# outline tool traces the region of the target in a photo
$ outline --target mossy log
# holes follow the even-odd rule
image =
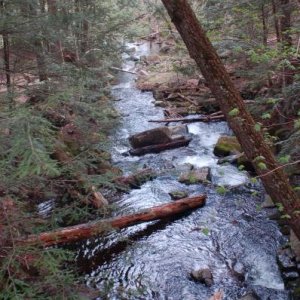
[[[50,246],[79,241],[77,240],[87,239],[94,236],[102,234],[110,230],[117,229],[122,229],[145,222],[166,218],[183,213],[184,212],[201,207],[205,204],[206,194],[194,197],[181,199],[175,202],[168,203],[144,210],[145,211],[139,213],[111,218],[63,228],[52,231],[26,237],[18,240],[16,244],[23,245],[33,245]]]

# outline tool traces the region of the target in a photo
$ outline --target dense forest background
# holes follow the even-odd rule
[[[60,248],[40,248],[36,246],[23,246],[16,242],[22,236],[54,229],[63,226],[81,223],[106,216],[113,207],[103,207],[103,195],[111,195],[121,188],[113,179],[122,172],[112,165],[108,145],[109,132],[118,125],[119,113],[114,110],[110,89],[116,81],[117,73],[113,68],[121,68],[122,54],[130,51],[124,46],[127,41],[150,40],[161,45],[169,70],[192,77],[198,73],[195,63],[191,60],[183,43],[160,1],[152,0],[137,1],[133,0],[94,1],[78,0],[1,0],[0,5],[0,56],[0,231],[0,299],[60,299],[91,298],[90,291],[82,286],[72,263],[75,255],[72,251]],[[230,73],[235,73],[235,83],[245,100],[254,100],[249,108],[256,122],[257,130],[263,130],[267,142],[272,146],[280,164],[284,165],[294,189],[299,193],[300,127],[300,19],[299,14],[300,2],[295,0],[217,1],[213,0],[189,1]],[[36,211],[37,204],[48,199],[56,199],[57,205],[47,218],[41,218]],[[155,70],[155,64],[148,62],[150,70]]]

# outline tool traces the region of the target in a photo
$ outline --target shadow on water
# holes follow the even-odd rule
[[[145,238],[160,230],[164,230],[169,224],[184,217],[187,217],[192,212],[187,212],[182,214],[170,217],[159,221],[155,221],[153,224],[147,225],[147,227],[133,234],[128,236],[125,240],[117,241],[116,243],[105,249],[101,249],[93,254],[93,258],[89,259],[82,257],[78,258],[79,269],[80,274],[85,274],[90,271],[96,266],[102,265],[105,263],[112,261],[114,257],[123,252],[128,248],[126,247],[132,246],[136,242]],[[89,246],[89,247],[93,247],[97,244],[97,240],[91,240]]]

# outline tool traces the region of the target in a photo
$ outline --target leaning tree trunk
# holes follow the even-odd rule
[[[278,165],[270,148],[265,141],[262,133],[247,110],[242,98],[232,81],[218,55],[205,33],[195,14],[186,0],[162,0],[172,20],[180,34],[191,56],[196,62],[206,80],[208,85],[218,102],[228,122],[238,139],[248,159],[251,160],[258,174],[260,175],[265,188],[273,200],[277,203],[282,203],[286,214],[290,216],[289,222],[291,227],[300,239],[300,202],[289,183],[288,179],[282,168],[278,168]]]

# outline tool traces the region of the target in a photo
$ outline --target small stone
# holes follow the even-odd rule
[[[287,272],[283,273],[283,275],[284,279],[289,281],[294,280],[299,278],[299,273],[294,271],[295,272]]]
[[[297,270],[297,265],[295,261],[295,257],[291,249],[289,248],[285,248],[287,249],[283,249],[279,250],[279,252],[277,258],[280,268],[284,271],[288,272],[292,272]]]
[[[177,200],[182,199],[188,197],[188,193],[184,191],[172,191],[168,194],[171,196],[172,200]]]
[[[268,215],[269,219],[272,220],[279,220],[281,216],[281,213],[277,210]]]
[[[295,234],[293,230],[291,230],[290,239],[290,244],[292,249],[296,256],[296,259],[299,263],[300,261],[300,241]]]
[[[276,207],[270,196],[267,193],[265,196],[265,199],[261,205],[261,208],[272,208]]]
[[[246,272],[245,267],[242,263],[238,262],[236,262],[233,267],[233,270],[239,279],[245,279],[245,274]]]
[[[213,276],[211,270],[207,268],[205,269],[195,270],[191,272],[191,277],[196,281],[204,284],[207,286],[211,286],[213,283]]]
[[[257,294],[253,292],[251,292],[245,295],[238,299],[241,300],[257,300],[261,299],[257,296]]]
[[[288,225],[284,225],[280,226],[280,232],[284,235],[288,236],[290,233],[290,226]]]

